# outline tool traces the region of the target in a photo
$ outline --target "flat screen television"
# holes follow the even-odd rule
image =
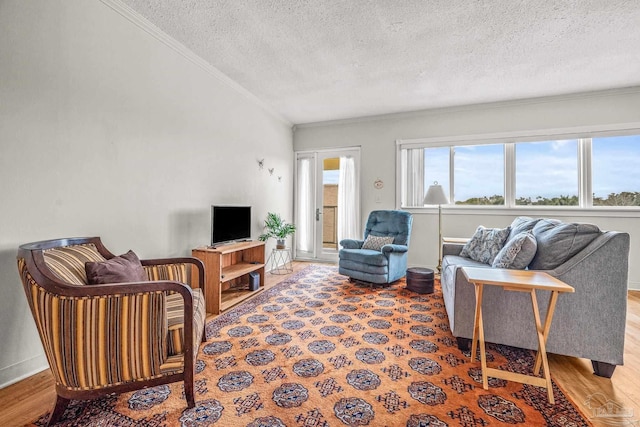
[[[227,206],[211,205],[211,246],[225,242],[230,242],[240,240],[251,239],[251,206]]]

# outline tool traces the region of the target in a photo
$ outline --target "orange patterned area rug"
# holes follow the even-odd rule
[[[141,426],[292,426],[316,427],[339,426],[493,426],[518,424],[529,426],[586,426],[591,425],[554,383],[555,406],[548,403],[545,389],[491,378],[488,391],[482,388],[480,362],[470,363],[470,354],[461,352],[451,334],[439,285],[434,294],[422,295],[406,290],[404,280],[385,288],[371,288],[351,283],[332,266],[312,265],[276,286],[209,322],[207,326],[208,341],[199,348],[196,381],[196,408],[186,409],[182,383],[177,383],[87,402],[72,402],[60,425]],[[531,373],[534,362],[533,352],[500,345],[488,345],[487,356],[490,366],[521,373]],[[47,416],[42,416],[34,424],[43,425]]]

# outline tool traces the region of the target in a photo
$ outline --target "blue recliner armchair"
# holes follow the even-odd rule
[[[339,273],[356,280],[376,284],[387,284],[406,276],[407,262],[407,255],[412,225],[412,215],[404,211],[382,210],[371,211],[367,222],[363,240],[343,239],[339,244],[344,248],[339,251]],[[362,249],[364,243],[370,235],[382,237],[389,236],[393,237],[393,243],[383,245],[380,250]]]

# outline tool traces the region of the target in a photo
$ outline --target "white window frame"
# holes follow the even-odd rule
[[[606,128],[588,127],[553,129],[542,131],[531,131],[412,139],[396,139],[396,208],[407,210],[414,213],[428,213],[438,208],[419,206],[402,207],[402,184],[401,186],[402,172],[401,153],[403,149],[418,148],[450,147],[451,152],[456,146],[493,144],[504,144],[504,166],[505,206],[481,205],[460,205],[450,204],[441,206],[450,214],[463,214],[478,213],[494,215],[547,215],[551,213],[557,216],[597,216],[638,217],[640,207],[628,206],[593,206],[592,189],[592,138],[604,137],[640,135],[640,123],[612,125]],[[578,186],[579,206],[528,206],[515,204],[515,144],[525,142],[550,141],[554,140],[578,140]],[[450,177],[449,200],[453,200],[454,176],[453,155],[449,154],[450,164],[449,171]]]

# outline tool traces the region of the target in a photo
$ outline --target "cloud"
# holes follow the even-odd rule
[[[504,195],[504,151],[502,146],[486,145],[487,146],[456,147],[454,178],[455,176],[454,190],[455,200],[459,201],[463,201],[473,197],[478,197],[498,195]]]
[[[640,192],[640,149],[640,136],[628,136],[626,137],[594,138],[592,145],[592,191],[598,197],[605,197],[612,193],[619,193],[624,191],[635,192]]]
[[[579,187],[578,140],[552,140],[516,144],[516,173],[515,192],[516,197],[553,197],[578,195]],[[592,180],[593,192],[600,197],[625,191],[640,192],[640,135],[623,137],[594,138],[592,144]],[[455,147],[455,200],[460,201],[475,197],[498,195],[504,195],[504,150],[502,144]],[[437,180],[448,192],[449,184],[449,147],[425,148],[425,188]]]

